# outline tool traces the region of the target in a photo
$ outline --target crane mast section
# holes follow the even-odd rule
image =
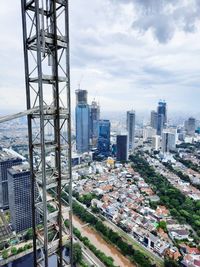
[[[33,237],[34,261],[34,266],[49,266],[49,256],[53,254],[57,257],[57,267],[69,266],[63,254],[63,245],[70,241],[71,247],[70,259],[72,267],[72,187],[71,162],[71,112],[70,89],[69,39],[68,0],[21,0],[22,14],[24,59],[25,69],[26,97],[27,109],[34,112],[27,112],[29,144],[30,166],[32,185]],[[69,194],[69,207],[65,208],[62,207],[61,198],[62,192],[67,186]],[[70,222],[70,229],[66,228],[64,222],[67,217]],[[48,193],[52,188],[56,192],[53,197]],[[40,222],[41,227],[37,227]]]

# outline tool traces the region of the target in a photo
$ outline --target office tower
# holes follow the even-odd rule
[[[194,135],[195,133],[196,126],[196,122],[195,118],[191,117],[186,121],[185,122],[185,129],[187,134],[190,135]]]
[[[98,149],[99,153],[105,156],[108,156],[110,153],[110,121],[108,120],[99,120],[98,125]]]
[[[166,125],[167,121],[167,117],[166,102],[161,100],[160,100],[158,104],[157,112],[158,116],[157,127],[157,135],[161,135],[163,130]]]
[[[158,113],[155,111],[151,111],[150,126],[155,129],[157,129],[158,119]]]
[[[162,151],[163,153],[167,153],[171,151],[174,151],[176,148],[176,133],[169,130],[164,130],[162,134]]]
[[[128,136],[126,135],[117,135],[117,161],[127,161],[128,159]]]
[[[8,177],[9,199],[9,205],[11,217],[11,222],[14,229],[17,233],[28,229],[32,227],[32,214],[31,187],[31,183],[30,172],[28,164],[20,164],[22,165],[12,166],[7,172]],[[37,212],[36,214],[36,218],[37,224],[39,221],[39,217]]]
[[[0,208],[2,209],[6,209],[9,207],[8,188],[8,182],[7,173],[7,169],[15,165],[22,163],[22,159],[14,155],[10,151],[5,149],[0,151]]]
[[[152,148],[157,151],[160,150],[161,146],[161,136],[157,135],[156,135],[152,137]]]
[[[127,117],[126,126],[128,133],[128,148],[131,150],[135,149],[134,148],[135,131],[135,111],[131,110],[133,111],[127,111]]]
[[[93,147],[95,147],[97,146],[98,130],[98,122],[100,118],[100,107],[96,101],[92,101],[92,103],[90,107],[90,133],[91,143]]]
[[[80,89],[76,90],[76,148],[79,153],[88,152],[89,150],[89,121],[90,113],[89,106],[87,103],[87,91],[85,90]]]
[[[143,141],[147,141],[151,139],[153,135],[154,137],[156,134],[156,129],[149,126],[147,126],[143,128]]]

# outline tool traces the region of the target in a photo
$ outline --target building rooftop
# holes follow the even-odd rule
[[[19,173],[26,172],[30,171],[30,168],[28,163],[24,163],[26,164],[15,165],[17,166],[12,166],[9,170],[10,173],[14,175],[15,174]]]
[[[10,152],[11,151],[0,150],[0,162],[2,162],[6,161],[10,159],[13,159],[11,160],[16,159],[20,157],[18,157]]]
[[[3,162],[10,159],[10,160],[13,159],[11,160],[17,159],[21,159],[23,162],[25,159],[25,158],[13,150],[12,149],[2,148],[4,149],[0,150],[0,162]]]

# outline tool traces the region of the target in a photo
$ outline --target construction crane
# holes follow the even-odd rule
[[[69,47],[69,23],[68,0],[21,0],[23,36],[24,63],[25,67],[26,100],[27,110],[13,115],[0,118],[0,123],[23,116],[27,114],[30,170],[31,176],[32,210],[33,244],[34,267],[49,267],[49,256],[55,255],[57,259],[57,267],[73,266],[72,203],[72,177],[71,154],[71,115],[70,80]],[[68,208],[64,209],[61,200],[62,191],[67,188],[69,197],[68,204]],[[70,243],[70,250],[69,261],[67,261],[63,255],[63,247],[66,243]],[[66,228],[64,222],[64,214],[68,214],[69,228]],[[51,214],[48,210],[49,205],[53,205],[55,211]],[[46,158],[51,154],[53,162],[50,165]],[[52,135],[47,134],[47,128],[52,130]],[[52,189],[54,193],[53,198],[48,194]],[[41,223],[41,227],[37,227],[38,218]]]

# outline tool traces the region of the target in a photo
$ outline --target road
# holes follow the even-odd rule
[[[91,251],[78,239],[75,237],[75,241],[77,242],[81,245],[83,257],[86,262],[97,267],[106,267]]]

